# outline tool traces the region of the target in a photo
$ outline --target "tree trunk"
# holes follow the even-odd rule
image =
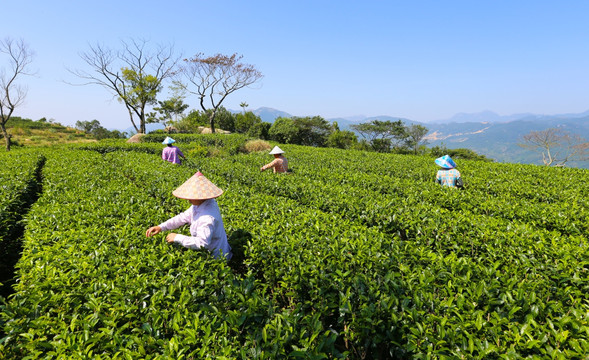
[[[137,133],[140,133],[140,130],[136,125],[133,118],[133,113],[131,108],[126,104],[125,104],[127,108],[130,118],[132,124],[134,128]]]
[[[215,127],[214,122],[216,114],[216,109],[213,109],[210,119],[211,133],[215,133]]]
[[[146,126],[145,113],[145,109],[146,103],[143,103],[140,109],[140,113],[139,111],[136,111],[138,115],[140,123],[140,128],[143,134],[146,134]]]
[[[6,151],[10,151],[11,142],[10,139],[10,135],[8,134],[4,123],[1,123],[0,125],[5,141],[6,147]]]

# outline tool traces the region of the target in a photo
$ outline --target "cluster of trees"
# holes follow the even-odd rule
[[[242,102],[243,113],[234,114],[222,107],[217,110],[216,121],[218,128],[226,131],[240,133],[265,140],[271,140],[286,144],[293,144],[320,147],[330,147],[346,149],[357,149],[381,152],[414,153],[424,153],[427,142],[423,139],[429,130],[425,127],[420,125],[405,125],[401,120],[395,121],[382,121],[376,120],[352,126],[352,130],[341,130],[336,122],[331,123],[320,116],[298,117],[278,117],[273,123],[263,122],[260,117],[249,111],[245,111],[246,104]],[[173,131],[188,133],[200,132],[200,127],[207,126],[211,110],[204,111],[192,110],[186,115],[181,114],[177,120],[167,120]]]
[[[222,106],[216,112],[215,119],[218,128],[228,132],[245,134],[262,139],[268,139],[268,131],[271,125],[271,123],[263,122],[260,117],[250,111],[246,111],[236,114],[232,113]],[[204,111],[198,110],[192,110],[186,115],[181,114],[176,120],[171,120],[166,123],[176,131],[186,133],[199,133],[202,127],[206,127],[210,125],[209,120],[213,110],[208,110]]]
[[[171,45],[160,45],[152,46],[145,40],[132,39],[128,41],[122,40],[119,48],[109,48],[99,44],[94,45],[80,55],[87,66],[85,69],[67,69],[82,82],[72,85],[98,85],[104,88],[126,108],[130,121],[137,133],[146,133],[146,124],[153,122],[165,122],[187,109],[188,105],[183,102],[184,94],[191,94],[195,96],[202,112],[208,116],[208,124],[215,133],[215,120],[227,96],[240,89],[252,85],[264,76],[252,65],[241,62],[242,56],[237,54],[205,56],[200,52],[188,59],[176,53]],[[0,67],[0,129],[6,140],[6,148],[10,151],[10,137],[6,130],[6,124],[10,119],[14,111],[25,99],[27,89],[17,82],[24,76],[34,74],[29,70],[34,54],[23,40],[17,41],[7,38],[0,42],[0,56],[6,55],[8,68]],[[173,93],[170,99],[159,100],[158,96],[168,81]],[[104,131],[94,126],[93,131],[105,135]],[[92,126],[84,123],[81,127]]]
[[[92,135],[98,139],[104,139],[109,138],[122,139],[128,137],[125,133],[118,130],[109,130],[103,127],[98,120],[94,120],[90,121],[76,121],[75,128],[84,132]]]
[[[423,152],[427,143],[424,138],[429,130],[423,126],[414,124],[406,125],[401,120],[395,121],[385,121],[375,120],[351,126],[352,130],[341,130],[336,122],[332,123],[318,116],[309,117],[277,118],[268,131],[270,139],[283,143],[291,143],[312,146],[324,146],[348,149],[357,149],[374,151],[378,152],[419,153]]]
[[[371,120],[373,121],[350,126],[355,130],[362,134],[365,142],[372,150],[379,152],[388,152],[392,151],[399,152],[411,152],[418,155],[420,148],[425,146],[427,142],[424,138],[428,131],[426,127],[417,124],[405,125],[401,120],[393,121],[389,121]]]

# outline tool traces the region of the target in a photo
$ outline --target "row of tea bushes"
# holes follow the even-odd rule
[[[10,287],[13,282],[13,268],[17,261],[21,246],[20,240],[24,227],[22,219],[28,209],[36,199],[40,190],[41,172],[45,158],[36,152],[24,151],[13,151],[0,154],[0,201],[0,260],[0,296],[5,296],[11,292]]]
[[[250,140],[247,136],[239,134],[226,135],[224,134],[171,134],[176,142],[174,145],[179,147],[186,158],[184,162],[193,163],[198,162],[201,157],[226,157],[235,155],[241,152],[246,152],[245,147],[246,142]],[[104,154],[112,152],[135,152],[153,154],[161,154],[165,145],[161,144],[167,135],[161,134],[148,134],[141,137],[139,143],[130,143],[124,140],[118,139],[106,139],[99,142],[87,144],[78,144],[70,145],[69,148],[95,151]]]
[[[23,214],[19,210],[25,208],[27,204],[31,203],[38,189],[40,171],[43,165],[44,157],[34,152],[15,151],[10,153],[5,152],[0,155],[0,189],[0,239],[11,236],[12,230],[15,226],[15,219]]]

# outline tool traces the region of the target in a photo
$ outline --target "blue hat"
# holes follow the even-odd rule
[[[167,144],[165,145],[175,143],[175,140],[169,137],[166,137],[162,143],[163,144]]]
[[[441,157],[436,159],[435,162],[437,165],[445,169],[452,169],[456,167],[456,163],[453,161],[449,155],[445,155]]]

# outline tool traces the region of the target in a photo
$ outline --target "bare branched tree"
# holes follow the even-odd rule
[[[564,167],[568,161],[582,161],[589,160],[589,142],[577,134],[571,134],[564,130],[556,128],[550,128],[540,131],[533,131],[523,136],[523,142],[517,145],[541,153],[544,165],[549,166]]]
[[[159,46],[153,51],[147,50],[147,40],[132,40],[128,42],[122,41],[122,50],[117,51],[106,48],[98,44],[90,47],[90,51],[80,54],[81,58],[89,65],[92,71],[74,70],[68,70],[78,77],[86,81],[80,85],[94,84],[102,86],[111,92],[115,98],[124,104],[129,114],[130,120],[137,133],[145,133],[147,120],[146,113],[146,106],[156,104],[156,96],[161,89],[163,81],[174,75],[180,56],[174,56],[173,47]],[[134,116],[138,117],[138,123],[136,123]]]
[[[0,101],[0,126],[5,142],[7,151],[10,151],[10,136],[7,132],[6,125],[12,116],[15,109],[23,103],[27,93],[27,88],[17,83],[18,79],[26,75],[34,75],[29,70],[33,57],[33,53],[22,39],[15,41],[9,38],[0,41],[0,54],[8,56],[8,64],[6,70],[4,67],[0,68],[0,84],[1,88]]]
[[[205,99],[207,99],[211,109],[209,119],[211,128],[211,132],[215,133],[215,125],[214,121],[218,110],[227,96],[240,89],[252,85],[264,76],[253,65],[245,64],[239,62],[243,57],[236,54],[229,56],[220,54],[210,57],[203,57],[203,54],[198,54],[189,59],[184,59],[185,65],[182,69],[183,76],[187,79],[190,84],[186,87],[188,92],[197,95],[202,110],[206,112]]]

